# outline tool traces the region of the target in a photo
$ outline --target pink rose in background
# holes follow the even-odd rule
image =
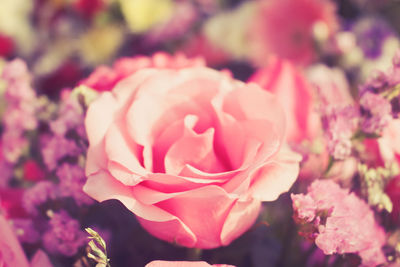
[[[255,84],[246,84],[232,79],[229,75],[208,68],[189,68],[178,70],[144,69],[118,83],[112,92],[105,92],[89,106],[85,123],[90,145],[87,154],[86,172],[88,179],[83,191],[99,201],[118,199],[136,215],[143,227],[156,237],[188,247],[213,248],[228,244],[247,230],[255,221],[259,213],[261,201],[272,201],[290,188],[298,175],[300,156],[292,152],[284,145],[285,127],[284,113],[275,97]]]
[[[321,65],[314,66],[308,69],[306,76],[289,61],[275,58],[269,65],[256,71],[248,81],[258,83],[264,89],[273,93],[277,98],[284,109],[287,123],[287,140],[293,149],[304,155],[301,167],[301,172],[300,177],[313,179],[318,177],[324,172],[329,161],[329,155],[324,143],[321,121],[321,115],[319,111],[322,100],[326,104],[352,104],[353,100],[349,92],[349,87],[343,73],[336,69],[331,69],[325,66]],[[344,179],[352,176],[356,170],[357,165],[352,158],[334,165],[329,174],[332,177],[340,177]]]
[[[316,56],[316,52],[314,40],[314,31],[317,26],[328,36],[334,32],[337,26],[337,21],[334,4],[330,1],[326,0],[272,0],[268,1],[259,1],[259,7],[252,26],[249,30],[249,36],[254,44],[253,53],[253,59],[257,65],[265,66],[273,55],[293,61],[295,64],[306,65],[312,62]]]
[[[287,122],[287,139],[289,143],[299,143],[307,139],[311,140],[320,134],[321,128],[319,116],[315,109],[315,103],[313,103],[314,94],[311,86],[302,74],[297,70],[293,64],[286,60],[274,59],[268,66],[257,71],[248,81],[258,83],[264,89],[273,93],[284,108]]]
[[[205,66],[205,63],[203,59],[199,57],[189,59],[182,54],[177,54],[173,56],[163,52],[158,52],[151,57],[143,56],[138,56],[130,58],[127,57],[119,59],[115,62],[112,68],[105,66],[101,66],[95,69],[93,73],[87,78],[80,82],[80,84],[85,85],[98,91],[111,91],[119,81],[131,75],[137,71],[144,68],[159,68],[176,69],[188,67]]]
[[[211,265],[205,262],[201,261],[202,262],[198,261],[197,262],[193,261],[166,261],[156,260],[158,261],[153,261],[147,264],[145,267],[234,267],[236,266],[221,264],[217,264]]]
[[[0,266],[3,267],[51,267],[52,265],[45,253],[39,250],[33,257],[30,264],[28,261],[21,246],[16,237],[13,230],[7,221],[0,212]]]

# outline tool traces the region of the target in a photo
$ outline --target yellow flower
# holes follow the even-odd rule
[[[146,31],[150,29],[157,24],[167,21],[171,17],[173,13],[174,7],[174,2],[171,0],[119,0],[122,12],[129,27],[133,32],[137,33],[141,33]]]
[[[19,0],[0,0],[0,32],[11,37],[16,41],[18,49],[20,54],[25,55],[30,53],[34,47],[36,39],[34,37],[34,32],[30,23],[30,15],[32,11],[33,7],[33,1]]]
[[[249,43],[247,33],[251,19],[254,15],[257,7],[255,2],[252,1],[246,2],[234,10],[223,12],[213,17],[207,21],[203,29],[204,32],[208,39],[216,46],[231,54],[231,55],[237,59],[242,59],[247,58],[249,49]]]
[[[93,28],[88,32],[81,37],[79,41],[79,52],[82,58],[87,64],[94,65],[104,63],[110,59],[115,53],[120,46],[123,40],[123,32],[120,26],[114,25],[106,25]]]

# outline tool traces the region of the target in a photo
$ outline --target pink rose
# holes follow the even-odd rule
[[[297,64],[306,65],[312,62],[316,58],[315,47],[314,32],[318,22],[319,23],[323,35],[331,35],[337,27],[337,20],[335,12],[335,7],[330,1],[322,0],[274,0],[270,1],[260,1],[257,15],[255,17],[254,24],[250,31],[250,37],[254,43],[254,62],[264,65],[272,55],[291,60]]]
[[[284,60],[274,59],[268,66],[257,71],[248,81],[253,82],[258,84],[266,90],[274,94],[284,109],[287,122],[287,139],[289,143],[300,143],[307,139],[311,140],[321,133],[321,125],[319,115],[315,109],[315,104],[313,103],[314,93],[311,86],[301,73],[288,61]]]
[[[321,119],[319,109],[320,104],[318,100],[322,99],[329,104],[352,104],[353,101],[349,93],[349,87],[342,73],[336,69],[331,69],[322,65],[318,65],[309,69],[308,74],[308,79],[290,61],[274,58],[269,65],[255,72],[249,81],[256,83],[266,90],[274,94],[284,109],[287,123],[287,140],[293,149],[305,155],[302,162],[300,177],[303,178],[313,179],[319,177],[325,170],[329,161],[329,154],[323,142]],[[357,165],[353,158],[339,163],[336,163],[329,173],[329,177],[341,177],[344,179],[352,176],[356,170]]]
[[[121,58],[115,62],[112,68],[105,66],[101,66],[95,69],[93,73],[89,77],[79,83],[100,91],[111,91],[119,81],[131,75],[137,71],[144,68],[168,68],[175,69],[198,66],[205,66],[205,63],[203,59],[199,57],[189,59],[182,54],[177,54],[173,56],[163,52],[158,52],[151,57],[143,56],[138,56],[130,58]]]
[[[45,253],[39,250],[33,257],[30,264],[29,263],[21,246],[10,225],[7,221],[4,216],[0,214],[0,266],[3,267],[51,267],[52,265]]]
[[[281,58],[288,59],[299,65],[308,65],[316,58],[315,39],[315,29],[319,26],[319,33],[323,38],[333,34],[337,27],[337,18],[335,12],[335,6],[332,1],[324,0],[271,0],[269,1],[258,1],[257,13],[254,17],[253,25],[249,30],[249,38],[253,44],[252,55],[255,63],[263,66],[268,63],[272,56],[277,56]]]
[[[141,70],[118,83],[112,92],[105,92],[89,106],[85,123],[90,145],[87,154],[86,172],[88,179],[83,191],[99,201],[118,199],[136,215],[143,227],[156,237],[188,247],[213,248],[228,244],[248,229],[256,219],[259,213],[261,201],[271,201],[290,188],[298,174],[301,157],[284,146],[285,129],[283,112],[275,97],[255,84],[246,84],[232,79],[229,75],[208,68],[189,68],[180,70],[154,69]]]
[[[202,262],[198,261],[197,262],[193,261],[166,261],[156,260],[158,261],[153,261],[147,264],[145,267],[235,267],[235,266],[223,264],[219,264],[211,265],[205,262],[201,261]]]

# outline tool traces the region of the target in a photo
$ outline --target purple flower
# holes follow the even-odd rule
[[[388,124],[392,119],[392,110],[391,103],[379,94],[375,94],[370,92],[367,92],[362,95],[360,100],[361,114],[361,128],[364,132],[369,133],[380,133]]]
[[[367,17],[359,20],[352,26],[352,30],[355,34],[357,39],[357,43],[364,53],[365,56],[371,59],[375,59],[381,56],[384,42],[386,38],[391,36],[395,36],[394,31],[384,20],[374,17]]]
[[[11,164],[3,159],[0,159],[0,174],[1,172],[0,181],[0,188],[6,187],[13,174],[13,169]]]
[[[44,135],[41,140],[41,144],[42,150],[41,149],[43,159],[46,166],[50,171],[54,170],[58,164],[61,159],[67,156],[75,156],[79,155],[82,151],[73,140],[67,139],[66,137],[57,135],[53,136]]]
[[[89,204],[93,203],[93,200],[86,195],[82,190],[83,186],[86,181],[86,177],[83,168],[77,165],[73,165],[65,163],[57,168],[57,175],[61,183],[58,186],[58,194],[62,197],[71,197],[75,200],[78,205]]]
[[[86,234],[80,229],[80,225],[78,221],[70,217],[67,212],[63,211],[52,214],[49,224],[49,229],[44,234],[43,239],[43,243],[46,250],[51,253],[57,254],[61,254],[65,256],[72,256],[76,254],[79,248],[83,246],[87,241]]]
[[[37,126],[37,119],[35,115],[36,109],[35,105],[36,101],[36,96],[35,92],[30,85],[30,76],[25,63],[21,60],[17,59],[6,64],[1,77],[6,83],[6,90],[4,96],[7,104],[3,119],[4,131],[2,136],[3,152],[5,158],[9,163],[14,163],[18,160],[27,144],[27,141],[24,136],[25,131],[35,129]]]
[[[57,198],[56,197],[56,186],[51,182],[47,181],[37,182],[33,187],[26,190],[23,196],[22,203],[25,210],[29,213],[33,215],[37,215],[38,213],[38,207],[49,200]]]
[[[322,124],[325,131],[325,135],[327,142],[327,148],[330,155],[337,159],[341,160],[347,158],[351,153],[352,146],[351,139],[356,129],[358,124],[359,114],[357,110],[354,106],[347,106],[329,105],[322,108]]]
[[[81,129],[84,125],[84,115],[81,107],[75,99],[68,96],[62,100],[60,108],[58,112],[59,116],[56,120],[50,122],[50,128],[55,135],[64,136],[68,130],[76,129],[79,135]]]
[[[13,227],[20,242],[27,243],[35,243],[40,240],[40,235],[38,231],[36,230],[32,220],[30,219],[14,219],[12,220],[13,224]]]

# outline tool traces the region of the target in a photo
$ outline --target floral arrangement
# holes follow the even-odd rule
[[[400,24],[396,15],[400,10],[398,1],[351,0],[347,1],[319,0],[145,0],[37,0],[29,2],[4,0],[0,14],[0,267],[99,266],[194,267],[221,266],[252,267],[279,266],[342,267],[353,266],[400,266]]]

